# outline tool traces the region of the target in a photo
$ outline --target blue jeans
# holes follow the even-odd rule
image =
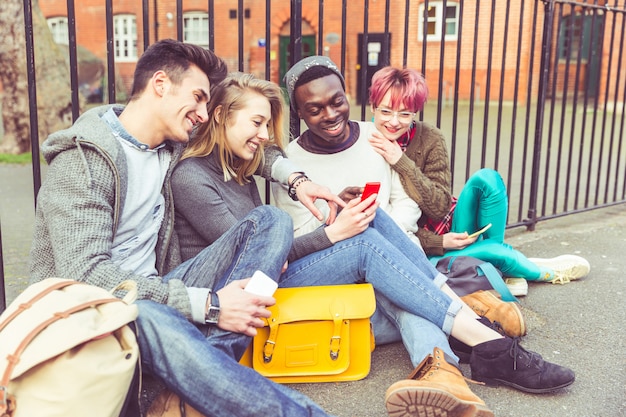
[[[328,416],[325,412],[309,398],[296,391],[266,379],[252,369],[239,365],[238,361],[250,342],[250,337],[241,334],[224,331],[214,326],[195,326],[180,312],[168,306],[150,301],[138,301],[139,315],[137,322],[139,344],[143,369],[158,378],[170,389],[203,414],[213,416]],[[250,277],[256,269],[262,270],[272,277],[278,277],[291,247],[293,232],[291,219],[286,213],[274,207],[262,206],[252,211],[213,244],[166,275],[163,280],[181,279],[189,286],[217,283],[211,287],[216,290],[234,280]]]
[[[448,338],[444,332],[433,323],[421,317],[409,313],[399,308],[383,295],[376,293],[377,304],[375,313],[371,318],[376,346],[402,341],[410,357],[411,363],[415,368],[427,356],[432,353],[435,347],[440,348],[458,363],[459,359],[449,346]]]
[[[447,278],[436,270],[419,247],[412,242],[407,236],[383,210],[377,210],[375,218],[364,232],[353,237],[336,243],[331,247],[311,254],[290,263],[286,272],[281,275],[279,287],[291,287],[346,284],[365,282],[371,283],[377,292],[387,298],[393,305],[411,314],[428,320],[449,335],[456,315],[462,306],[459,302],[452,300],[439,289],[445,282]]]

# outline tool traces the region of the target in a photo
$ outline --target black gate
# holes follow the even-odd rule
[[[344,0],[283,0],[249,1],[209,0],[204,13],[208,28],[208,47],[223,55],[230,43],[215,41],[236,34],[238,40],[227,60],[234,70],[262,68],[264,76],[277,82],[285,56],[281,53],[277,60],[278,40],[288,30],[289,56],[297,61],[306,53],[331,54],[346,76],[349,91],[360,100],[362,120],[372,117],[364,98],[373,70],[385,64],[416,67],[431,82],[429,102],[418,118],[439,127],[448,139],[453,175],[453,193],[458,194],[468,176],[481,167],[492,167],[502,174],[508,190],[510,204],[508,227],[524,226],[532,230],[539,221],[626,202],[625,112],[626,92],[625,19],[626,1],[513,0],[469,1],[425,0],[348,2]],[[162,1],[159,14],[144,0],[137,9],[138,45],[145,47],[164,34],[169,24],[176,28],[175,37],[184,41],[186,20],[183,0]],[[115,101],[116,69],[113,28],[115,0],[101,0],[106,6],[100,20],[106,23],[106,81],[108,101]],[[31,127],[38,124],[37,112],[31,0],[24,0],[24,9]],[[79,116],[76,55],[76,12],[73,0],[57,0],[67,3],[73,118]],[[31,129],[34,195],[38,194],[41,179],[38,129]],[[13,245],[0,237],[0,311],[6,304],[2,248]],[[261,28],[252,29],[250,15],[265,21]],[[216,31],[222,19],[230,19],[226,32]],[[299,129],[299,122],[292,117],[292,131]],[[284,20],[280,8],[290,10]],[[18,260],[26,265],[26,253]],[[303,38],[303,21],[308,29]],[[313,46],[307,53],[303,44]]]

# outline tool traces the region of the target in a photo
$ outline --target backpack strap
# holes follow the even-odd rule
[[[35,295],[29,300],[20,304],[17,309],[7,316],[5,320],[0,323],[0,331],[2,331],[13,319],[26,310],[32,307],[35,302],[43,298],[48,294],[54,291],[61,289],[70,285],[81,284],[77,281],[69,280],[63,280],[49,286],[44,289]]]
[[[485,262],[477,266],[477,267],[487,278],[492,286],[501,296],[503,301],[513,301],[517,302],[518,301],[516,297],[512,295],[506,284],[496,269],[490,262]]]

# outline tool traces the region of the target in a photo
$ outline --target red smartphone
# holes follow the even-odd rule
[[[361,196],[361,201],[365,200],[367,198],[373,194],[378,193],[380,188],[380,182],[369,182],[365,184],[364,190]]]

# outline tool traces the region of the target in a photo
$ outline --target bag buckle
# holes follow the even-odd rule
[[[15,409],[15,400],[13,396],[7,394],[8,386],[0,386],[0,417],[10,417],[13,413]]]
[[[333,361],[338,359],[339,352],[340,350],[341,336],[332,336],[330,342],[330,357]]]
[[[275,346],[275,342],[271,340],[267,340],[265,343],[263,351],[263,357],[264,363],[268,363],[272,360],[274,348]]]

